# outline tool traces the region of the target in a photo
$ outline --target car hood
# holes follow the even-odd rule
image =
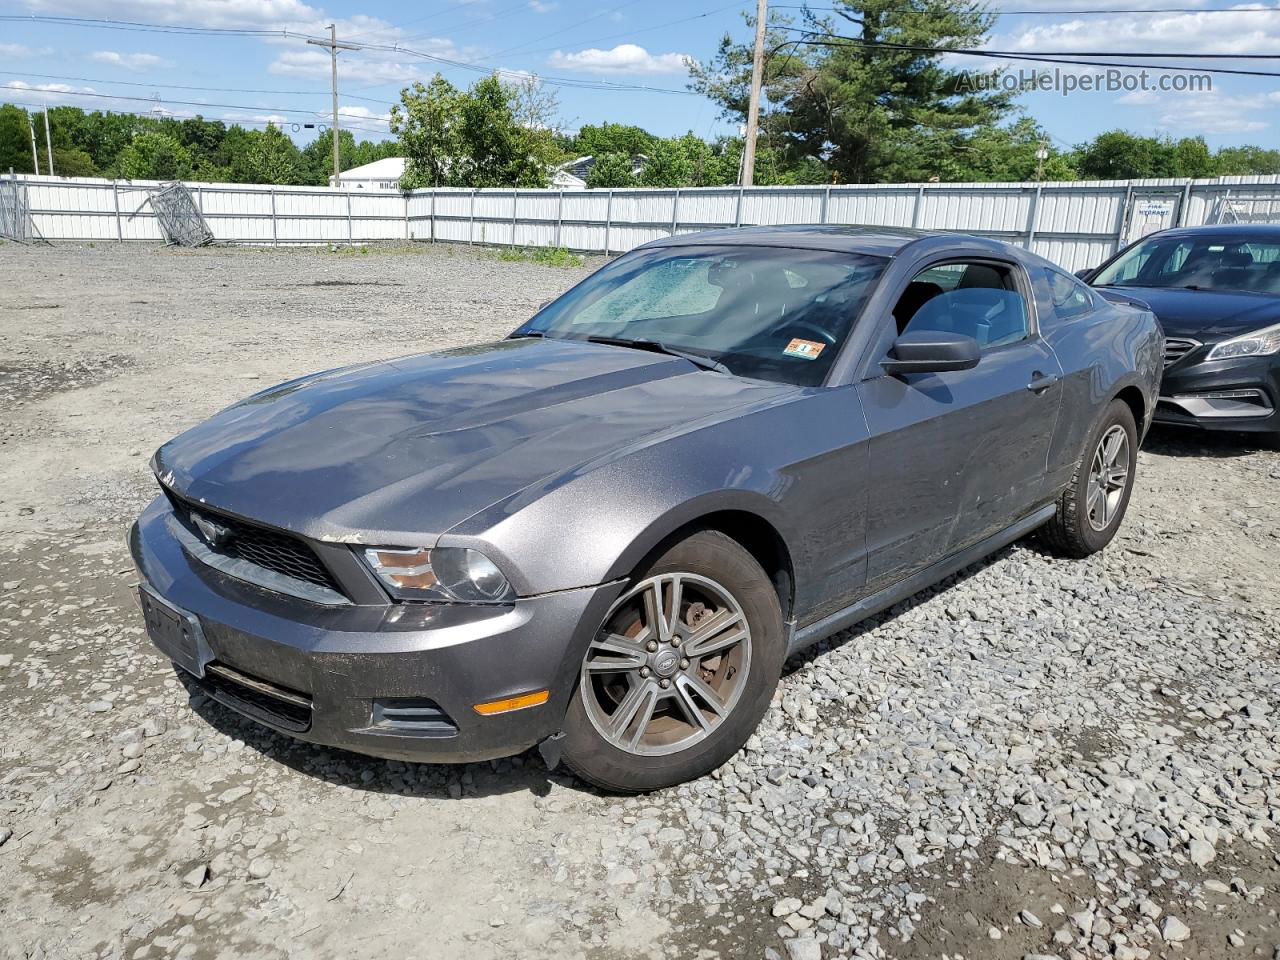
[[[797,394],[801,388],[748,380],[695,368],[689,361],[633,349],[562,340],[516,339],[328,371],[270,388],[230,407],[163,445],[152,463],[160,482],[185,498],[321,540],[414,545],[404,534],[438,535],[485,508],[537,482],[589,468],[656,436]]]
[[[1099,287],[1098,291],[1109,298],[1140,301],[1146,304],[1158,318],[1167,336],[1192,338],[1204,343],[1212,343],[1280,322],[1280,297],[1257,294],[1221,292],[1173,288],[1139,287]]]

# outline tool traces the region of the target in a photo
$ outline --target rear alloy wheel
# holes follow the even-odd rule
[[[1128,505],[1132,490],[1136,465],[1137,433],[1132,410],[1122,401],[1116,400],[1111,403],[1092,432],[1071,482],[1060,498],[1056,515],[1042,530],[1042,538],[1056,552],[1070,557],[1083,558],[1101,550],[1114,538]]]
[[[745,549],[724,535],[706,530],[677,545],[645,571],[613,605],[580,664],[579,687],[566,720],[565,760],[578,775],[609,790],[632,792],[659,788],[705,774],[737,751],[763,715],[780,674],[783,640],[779,605],[771,583]]]

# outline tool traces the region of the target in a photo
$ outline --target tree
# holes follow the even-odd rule
[[[401,151],[409,160],[402,182],[404,188],[423,186],[502,187],[546,187],[550,169],[559,157],[552,129],[520,122],[522,114],[527,121],[540,106],[530,106],[531,92],[502,82],[495,76],[484,77],[464,93],[437,74],[426,87],[419,82],[401,92],[401,102],[391,110],[391,129],[399,138]]]
[[[630,153],[612,152],[597,155],[586,177],[586,186],[590,188],[628,188],[636,185],[636,178],[632,175],[633,161]]]
[[[1213,157],[1217,175],[1221,176],[1244,175],[1271,175],[1280,174],[1280,150],[1267,149],[1256,146],[1221,147]]]
[[[232,176],[239,182],[284,185],[301,184],[304,180],[304,166],[301,154],[294,142],[274,124],[269,124],[263,131],[249,131],[246,136],[247,150],[233,158],[231,168]]]
[[[112,176],[128,179],[171,180],[192,179],[194,169],[190,151],[174,138],[164,133],[148,132],[140,134],[117,155],[112,170]]]
[[[1123,179],[1165,177],[1206,177],[1216,175],[1216,162],[1202,137],[1186,138],[1175,141],[1168,138],[1146,137],[1115,129],[1099,135],[1092,141],[1077,147],[1077,165],[1081,177],[1088,179]]]
[[[0,172],[7,173],[10,169],[22,173],[33,173],[27,111],[13,105],[5,104],[0,106]]]
[[[611,153],[625,154],[629,157],[639,154],[649,155],[656,138],[641,127],[607,122],[600,125],[586,125],[580,128],[576,135],[570,142],[569,149],[577,156],[592,156],[598,158]]]
[[[1043,181],[1077,180],[1073,154],[1060,151],[1052,145],[1045,131],[1029,117],[1023,117],[1009,125],[984,129],[976,133],[967,144],[965,162],[969,176],[965,178],[979,181],[1018,182],[1033,180],[1041,166],[1036,152],[1044,146],[1049,155],[1043,162]]]
[[[822,47],[787,44],[797,38],[783,31],[786,18],[772,19],[768,31],[770,55],[766,71],[766,100],[771,106],[761,122],[762,152],[774,154],[781,167],[831,170],[840,182],[886,182],[962,178],[964,148],[976,133],[996,125],[1011,109],[1012,93],[966,88],[960,71],[943,66],[940,56],[919,48],[981,46],[994,21],[992,15],[966,0],[836,0],[830,18],[807,13],[814,31],[839,38]],[[692,88],[719,102],[724,118],[745,122],[751,58],[750,46],[726,36],[711,62],[691,65]]]

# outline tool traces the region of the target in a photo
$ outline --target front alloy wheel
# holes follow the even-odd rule
[[[637,755],[664,755],[684,750],[713,733],[735,707],[750,669],[752,632],[740,604],[721,583],[688,572],[655,575],[637,583],[615,603],[583,663],[579,686],[588,718],[601,737],[620,750]]]
[[[785,642],[780,603],[774,586],[754,558],[738,543],[720,532],[703,530],[674,545],[634,577],[629,587],[613,604],[582,657],[578,686],[565,719],[564,760],[577,775],[611,791],[630,792],[653,790],[703,775],[721,764],[741,747],[766,711],[781,672]]]

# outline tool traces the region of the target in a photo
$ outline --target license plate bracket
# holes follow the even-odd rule
[[[159,650],[184,669],[201,678],[204,673],[204,666],[211,658],[199,621],[196,617],[161,598],[144,584],[139,584],[138,589],[139,601],[150,640]]]

